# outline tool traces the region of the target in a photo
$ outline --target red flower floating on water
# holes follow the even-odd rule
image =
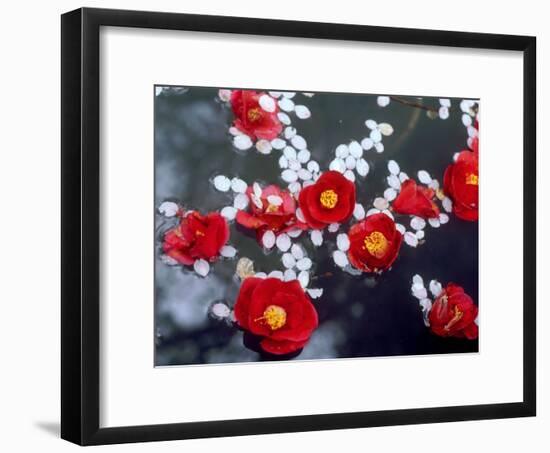
[[[478,220],[478,182],[479,178],[478,163],[478,155],[474,152],[465,150],[460,152],[454,164],[449,165],[445,171],[444,178],[444,191],[453,200],[453,211],[456,216],[464,220],[473,221]]]
[[[234,126],[252,139],[259,139],[272,140],[278,136],[282,130],[282,125],[277,115],[278,109],[276,102],[270,96],[265,93],[258,93],[252,90],[236,90],[231,93],[230,103],[235,116]],[[260,98],[265,95],[267,100],[273,100],[267,104],[272,107],[272,111],[268,111],[260,105]]]
[[[318,325],[318,319],[317,312],[297,280],[285,282],[276,278],[269,278],[263,279],[250,276],[243,281],[234,309],[236,320],[240,327],[258,336],[263,337],[260,344],[263,350],[269,353],[279,355],[291,353],[303,348]]]
[[[229,239],[229,227],[225,218],[215,211],[202,216],[198,211],[188,211],[181,219],[179,225],[169,231],[165,234],[162,248],[164,253],[181,264],[188,265],[192,265],[196,260],[201,259],[209,261],[214,261],[219,255],[220,251]]]
[[[290,193],[274,185],[267,186],[262,190],[259,185],[247,187],[246,194],[249,199],[250,212],[241,210],[237,212],[236,221],[244,227],[256,230],[259,240],[266,230],[271,230],[275,233],[283,232],[294,227],[297,223],[295,215],[296,209],[296,202]]]
[[[299,204],[307,224],[312,228],[317,229],[321,229],[332,223],[342,223],[347,221],[352,215],[355,208],[356,193],[354,183],[345,178],[341,173],[334,171],[329,171],[322,174],[315,184],[306,187],[301,190],[299,197]]]
[[[433,333],[445,337],[451,337],[466,338],[472,340],[478,338],[478,327],[475,321],[478,314],[478,308],[460,286],[449,283],[433,303],[429,316],[430,327]]]
[[[398,196],[393,202],[392,207],[395,212],[401,214],[413,215],[424,218],[438,218],[440,213],[439,209],[433,200],[435,193],[432,189],[419,185],[413,179],[408,179],[402,183],[401,190]]]
[[[351,264],[356,268],[364,272],[377,272],[388,269],[393,263],[398,255],[403,238],[401,234],[396,228],[394,221],[384,213],[378,213],[370,216],[360,222],[353,225],[348,234],[350,241],[350,246],[348,252],[348,257]]]

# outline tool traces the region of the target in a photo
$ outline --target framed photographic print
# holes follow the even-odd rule
[[[531,416],[535,415],[535,37],[82,8],[62,15],[62,438],[83,445]]]

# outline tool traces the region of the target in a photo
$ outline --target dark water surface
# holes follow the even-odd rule
[[[391,270],[376,278],[350,275],[337,268],[331,259],[336,234],[325,233],[325,243],[319,248],[313,247],[307,234],[298,240],[314,263],[313,275],[333,274],[318,279],[311,287],[324,287],[324,296],[314,301],[319,315],[319,326],[302,352],[294,359],[309,359],[475,352],[479,342],[434,336],[424,325],[418,302],[410,293],[412,275],[419,273],[426,283],[435,278],[444,285],[451,280],[460,285],[478,303],[478,223],[462,221],[450,213],[451,221],[437,229],[425,227],[426,243],[414,249],[404,244]],[[280,178],[278,162],[281,151],[274,150],[270,155],[262,155],[253,148],[243,153],[235,151],[227,131],[234,117],[229,108],[217,100],[218,88],[191,88],[184,92],[163,93],[155,98],[155,206],[166,200],[179,201],[189,208],[206,212],[232,205],[232,194],[217,192],[209,181],[214,175],[239,176],[246,181],[262,181],[287,186]],[[460,100],[453,99],[449,120],[429,119],[424,110],[393,102],[385,108],[378,107],[375,95],[318,94],[311,98],[300,97],[300,102],[309,107],[313,116],[305,121],[293,118],[293,124],[307,141],[313,158],[326,171],[337,145],[366,137],[369,131],[364,123],[368,118],[392,124],[395,133],[383,139],[385,150],[381,155],[370,149],[363,156],[371,164],[367,178],[356,178],[357,199],[368,209],[387,187],[387,161],[393,158],[409,176],[416,178],[417,170],[425,169],[442,184],[443,174],[454,153],[466,148],[467,132],[461,121]],[[223,300],[232,307],[240,285],[234,276],[236,260],[223,260],[212,265],[210,274],[204,279],[181,267],[170,267],[160,261],[157,242],[155,321],[156,349],[155,365],[171,365],[255,361],[268,359],[243,345],[243,332],[228,323],[208,317],[208,309],[213,301]],[[239,256],[253,259],[256,271],[284,270],[277,249],[266,255],[253,236],[232,223],[230,244],[237,248]],[[414,101],[439,108],[439,102],[434,97]],[[164,219],[157,214],[157,227],[162,230]],[[395,219],[408,227],[409,216]]]

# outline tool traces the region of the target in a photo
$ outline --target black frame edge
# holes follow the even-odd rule
[[[536,183],[536,41],[535,37],[350,25],[152,12],[82,8],[62,15],[61,173],[62,234],[61,268],[62,274],[61,331],[61,438],[82,445],[92,445],[321,430],[536,416]],[[524,51],[524,264],[523,401],[511,403],[300,416],[104,428],[99,428],[99,330],[99,202],[100,198],[99,153],[99,30],[102,25],[129,27],[312,38],[510,50]],[[67,246],[74,243],[81,244],[81,248]]]

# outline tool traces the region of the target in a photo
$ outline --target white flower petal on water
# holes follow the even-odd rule
[[[296,193],[300,192],[301,188],[301,184],[298,182],[294,182],[289,184],[288,189],[292,194],[296,194]]]
[[[305,139],[301,136],[300,135],[296,135],[291,139],[291,143],[294,148],[298,150],[301,150],[307,148],[307,143]]]
[[[297,173],[294,171],[289,169],[285,169],[281,174],[282,178],[285,182],[290,183],[297,181],[298,177]]]
[[[428,223],[434,228],[439,228],[440,226],[440,222],[438,218],[430,218],[429,220],[428,218]]]
[[[297,157],[298,161],[305,164],[306,163],[310,160],[311,156],[311,152],[310,151],[306,149],[303,149],[298,152]]]
[[[269,91],[268,94],[274,98],[278,98],[281,97],[283,93],[280,91]]]
[[[329,165],[329,170],[336,171],[340,172],[338,173],[343,173],[346,169],[345,161],[339,158],[335,158]]]
[[[424,229],[426,225],[426,221],[422,218],[421,217],[413,216],[410,222],[411,228],[413,228],[415,230],[420,230]]]
[[[307,169],[301,168],[302,169],[298,170],[298,175],[299,179],[306,181],[312,179],[312,174]]]
[[[307,169],[311,172],[314,173],[318,173],[320,170],[319,164],[315,161],[314,160],[310,160],[307,165]]]
[[[374,145],[374,144],[373,140],[368,137],[362,140],[361,143],[362,148],[366,151],[370,150]]]
[[[389,136],[393,134],[394,130],[392,126],[388,123],[380,123],[378,126],[378,130],[380,131],[382,135],[387,136]]]
[[[294,102],[290,99],[286,97],[284,97],[278,101],[278,104],[281,109],[282,110],[288,112],[293,111],[295,106]]]
[[[425,233],[424,230],[418,230],[418,232],[417,230],[415,234],[417,238],[417,239],[421,240],[425,237]]]
[[[228,220],[232,220],[235,218],[237,211],[238,210],[234,207],[232,206],[227,206],[222,209],[220,213],[224,217]]]
[[[287,269],[284,273],[284,281],[292,281],[297,279],[297,276],[295,271],[291,269]]]
[[[374,146],[377,153],[381,153],[384,152],[384,146],[382,142],[378,142],[377,144],[376,142]]]
[[[344,175],[345,178],[352,182],[355,182],[355,175],[353,171],[351,170],[346,170],[343,175]]]
[[[399,179],[401,183],[402,183],[410,178],[409,177],[406,172],[400,172],[399,175]]]
[[[376,197],[373,203],[373,206],[377,209],[381,210],[381,211],[386,209],[390,206],[389,205],[388,201],[384,198],[380,197]]]
[[[452,200],[448,197],[444,197],[442,201],[443,209],[444,207],[445,211],[449,213],[452,212]]]
[[[302,234],[303,230],[296,228],[297,229],[293,229],[286,231],[286,234],[288,234],[288,236],[292,238],[296,238],[300,236]]]
[[[271,141],[271,144],[274,149],[280,150],[286,147],[286,141],[280,138],[276,138]]]
[[[313,299],[317,299],[321,297],[323,293],[323,289],[321,288],[312,288],[307,290],[308,295]]]
[[[221,89],[218,91],[218,95],[221,101],[226,102],[230,101],[232,91],[228,89]]]
[[[371,119],[369,119],[365,121],[365,125],[370,129],[372,130],[376,129],[378,125],[377,122]]]
[[[441,98],[440,100],[439,98],[440,105],[445,107],[449,107],[451,106],[451,102],[450,99],[446,98]]]
[[[318,247],[322,245],[323,241],[323,236],[322,231],[318,230],[312,230],[310,233],[310,239],[314,246]]]
[[[231,313],[231,309],[224,303],[220,302],[213,304],[210,310],[211,314],[215,316],[216,318],[221,319],[227,318]]]
[[[233,126],[229,128],[229,133],[234,136],[238,136],[243,135],[243,132],[237,128]]]
[[[237,250],[232,246],[226,245],[222,247],[220,251],[221,256],[228,258],[232,258],[232,257],[236,256]]]
[[[439,221],[441,225],[445,224],[449,222],[449,216],[447,214],[441,213],[440,213],[439,217]]]
[[[268,277],[272,278],[276,278],[282,280],[284,279],[284,275],[282,271],[276,270],[272,271],[268,274]]]
[[[267,140],[263,140],[263,139],[257,141],[255,146],[256,146],[257,151],[261,153],[262,154],[270,154],[272,150],[272,146],[270,142]]]
[[[436,280],[431,280],[429,284],[429,288],[432,295],[436,298],[441,294],[442,290],[442,285]]]
[[[291,240],[290,238],[287,234],[283,233],[276,237],[276,244],[279,250],[283,252],[285,252],[289,250],[291,246]]]
[[[344,233],[342,233],[337,236],[336,241],[338,249],[344,252],[348,251],[350,246],[350,241],[348,235]]]
[[[355,169],[356,165],[356,160],[353,156],[349,155],[345,160],[346,167],[350,170],[351,170]]]
[[[285,91],[281,92],[283,97],[290,99],[294,97],[296,94],[296,92],[283,92]]]
[[[330,225],[329,223],[328,230],[329,232],[333,233],[337,232],[340,226],[340,224],[338,223],[331,223]]]
[[[431,310],[432,306],[432,302],[429,298],[424,298],[419,301],[419,304],[422,310],[423,317],[423,321],[426,327],[430,327],[429,314]]]
[[[412,292],[413,296],[419,300],[426,299],[428,294],[426,288],[423,287],[419,288],[415,288],[414,284],[412,290]]]
[[[414,233],[407,231],[404,235],[404,240],[406,244],[412,247],[417,247],[418,243],[418,239]]]
[[[428,172],[424,170],[420,170],[419,172],[418,170],[418,178],[421,183],[428,185],[432,180],[432,179]]]
[[[458,159],[459,153],[457,152],[453,154],[453,160],[455,163]]]
[[[284,135],[287,140],[289,140],[295,136],[297,132],[296,128],[289,126],[290,127],[286,127],[284,131]]]
[[[266,94],[264,94],[260,96],[258,101],[261,108],[265,111],[271,113],[275,111],[276,109],[276,103],[274,99],[270,96]]]
[[[390,97],[388,96],[378,96],[377,99],[377,104],[381,107],[386,107],[390,102]]]
[[[349,149],[347,145],[345,144],[341,144],[337,146],[335,150],[335,156],[339,158],[344,159],[349,155]]]
[[[303,248],[298,244],[293,244],[291,248],[291,252],[290,252],[297,261],[302,259],[305,257],[305,253]]]
[[[267,278],[267,274],[264,272],[258,272],[254,275],[256,278],[260,278],[263,279]]]
[[[393,201],[397,196],[397,194],[396,190],[392,188],[389,188],[384,191],[384,198],[389,202]]]
[[[391,175],[387,177],[387,181],[389,186],[397,191],[399,191],[401,187],[401,183],[399,179],[396,175],[391,174]]]
[[[294,111],[295,109],[296,116],[301,119],[306,119],[311,117],[311,113],[309,109],[306,106],[302,105],[296,105]]]
[[[168,201],[162,202],[158,208],[159,213],[160,213],[166,217],[173,217],[178,213],[179,209],[179,208],[178,204],[173,202]]]
[[[441,106],[438,111],[438,116],[439,114],[440,119],[445,120],[449,118],[449,111],[448,107],[442,106]]]
[[[359,142],[355,141],[353,141],[349,143],[348,147],[350,155],[357,159],[361,158],[363,154],[363,149]]]
[[[385,209],[381,212],[384,214],[390,218],[390,219],[394,220],[394,216],[393,215],[389,209]]]
[[[274,195],[269,195],[267,198],[268,203],[274,206],[280,206],[283,204],[283,200],[280,196]]]
[[[240,193],[235,196],[233,206],[237,209],[239,210],[243,210],[247,208],[249,203],[249,197],[245,194]]]
[[[353,215],[355,219],[359,220],[363,220],[365,217],[365,210],[362,204],[358,203],[356,203],[354,208]]]
[[[288,168],[289,163],[287,158],[285,155],[281,155],[279,159],[279,167],[282,169]]]
[[[396,223],[396,230],[400,232],[403,236],[405,234],[406,230],[405,226],[399,223]]]
[[[431,179],[433,180],[428,184],[429,188],[435,191],[437,191],[438,188],[439,190],[440,184],[439,186],[439,181],[435,179]]]
[[[282,124],[286,125],[290,125],[291,124],[291,120],[289,116],[285,113],[283,112],[279,112],[277,115]]]
[[[333,259],[336,265],[342,268],[346,267],[349,263],[346,253],[340,250],[337,250],[333,252]]]
[[[356,170],[359,175],[363,177],[367,176],[368,173],[370,168],[368,163],[362,158],[356,161]]]
[[[295,259],[291,253],[284,253],[282,257],[282,262],[285,268],[289,269],[293,268],[296,264],[296,260]]]
[[[297,171],[301,169],[301,163],[296,159],[290,159],[289,162],[289,169],[290,169],[297,172]]]
[[[262,209],[263,207],[263,203],[261,199],[261,198],[254,194],[251,194],[251,197],[250,197],[253,203],[258,209]]]
[[[300,259],[296,264],[297,269],[301,271],[309,270],[312,266],[312,261],[310,258],[306,257],[301,259]]]
[[[223,192],[227,192],[231,187],[231,180],[225,176],[223,175],[217,175],[213,180],[214,187],[219,191]]]
[[[370,208],[366,213],[366,217],[368,217],[377,214],[381,213],[381,211],[379,209],[375,208]]]
[[[233,145],[237,148],[241,150],[246,150],[252,147],[253,143],[249,136],[242,134],[244,135],[239,135],[234,137],[233,140]]]
[[[263,234],[262,239],[262,243],[265,248],[270,249],[274,246],[276,241],[276,237],[273,231],[269,230],[268,230]]]
[[[302,287],[303,288],[307,288],[310,279],[309,276],[309,272],[307,271],[301,271],[298,275],[297,279]]]
[[[468,126],[467,128],[468,136],[471,138],[477,137],[479,134],[478,130],[474,127],[472,126]]]
[[[395,160],[391,160],[389,161],[388,162],[388,169],[391,174],[398,175],[400,172],[400,168],[398,164]]]
[[[247,188],[247,186],[246,182],[239,178],[234,177],[231,181],[231,188],[233,192],[238,193],[245,193]]]
[[[472,118],[469,114],[465,113],[462,116],[462,122],[465,127],[471,126],[472,124]]]
[[[379,129],[373,129],[370,133],[369,137],[375,144],[381,141],[382,139],[382,135]]]
[[[295,213],[297,220],[298,220],[303,223],[307,223],[306,222],[302,209],[301,211],[301,208],[297,208]]]
[[[199,259],[194,262],[193,266],[194,270],[199,276],[204,277],[208,274],[210,270],[210,266],[208,262],[203,259]]]
[[[291,146],[286,146],[283,151],[283,155],[289,160],[296,160],[297,158],[297,154],[295,149]]]

